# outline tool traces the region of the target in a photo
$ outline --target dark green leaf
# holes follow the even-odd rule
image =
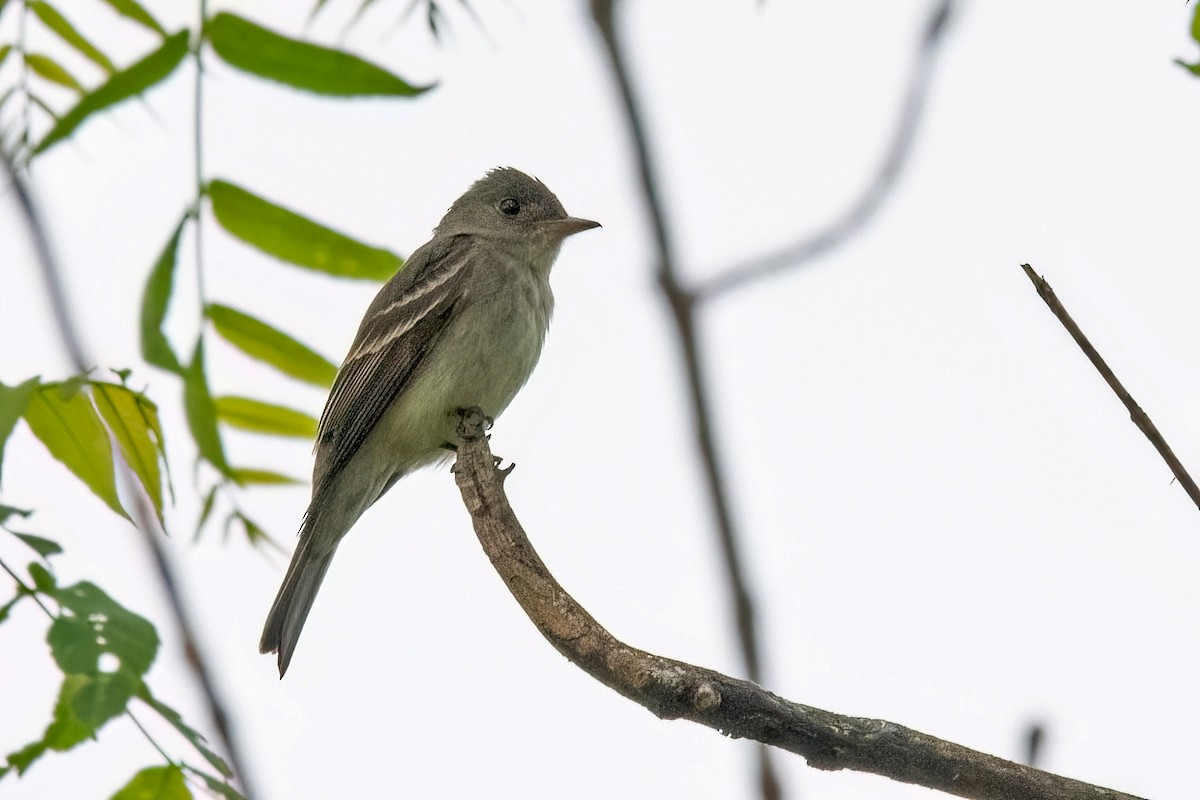
[[[5,603],[0,608],[0,623],[3,623],[8,617],[13,607],[25,597],[28,595],[19,589],[17,594],[11,599]],[[0,772],[0,778],[2,778],[2,772]]]
[[[82,94],[86,91],[83,85],[61,65],[49,56],[37,53],[27,53],[24,60],[26,64],[33,72],[50,81],[76,91]]]
[[[186,216],[177,226],[163,251],[156,262],[147,280],[143,294],[140,319],[141,345],[142,355],[147,363],[180,375],[183,369],[162,329],[165,321],[172,290],[179,243]]]
[[[112,74],[115,70],[115,65],[50,4],[41,0],[37,0],[27,3],[26,7],[36,15],[43,23],[84,56],[96,64],[107,73]]]
[[[0,504],[0,525],[2,525],[12,516],[19,516],[23,518],[27,518],[32,515],[33,511],[32,509],[27,510],[18,508],[11,506]]]
[[[228,475],[230,469],[224,453],[223,445],[217,426],[215,405],[208,384],[204,359],[203,339],[198,339],[191,362],[183,373],[185,409],[188,425],[201,456],[222,473]]]
[[[104,651],[102,645],[98,643],[88,622],[75,616],[62,615],[53,621],[47,634],[47,642],[50,647],[52,655],[63,674],[89,674],[99,672],[99,660]]]
[[[55,578],[42,564],[35,562],[31,562],[27,568],[36,590],[52,595],[57,589]]]
[[[232,477],[239,485],[296,485],[303,482],[295,478],[273,471],[250,468],[234,468]]]
[[[91,582],[81,582],[57,590],[52,594],[58,603],[78,619],[86,622],[94,642],[105,652],[116,656],[120,663],[120,669],[135,677],[143,676],[152,664],[159,646],[159,640],[153,624],[123,607]]]
[[[79,691],[73,699],[72,710],[79,720],[97,730],[108,721],[124,712],[139,682],[126,671],[92,674],[89,681]]]
[[[191,743],[210,765],[226,778],[232,777],[233,773],[225,761],[208,747],[205,737],[185,723],[179,713],[151,695],[148,688],[144,684],[138,689],[137,696],[153,708],[170,724]]]
[[[227,182],[215,180],[207,187],[214,213],[219,223],[232,235],[276,258],[310,269],[348,278],[384,280],[392,276],[403,263],[401,257],[387,250],[366,245]]]
[[[143,395],[118,384],[93,382],[93,401],[121,449],[122,454],[152,502],[158,518],[162,522],[162,478],[159,466],[159,456],[162,451],[156,406]]]
[[[267,532],[251,519],[240,512],[235,512],[234,515],[238,521],[242,524],[248,543],[252,546],[258,546],[262,544],[270,545],[277,550],[282,550],[278,544],[271,538]]]
[[[213,485],[206,494],[202,503],[201,510],[197,522],[194,535],[194,540],[199,540],[202,529],[210,517],[213,510],[217,492],[220,485]]]
[[[17,422],[25,413],[29,399],[39,382],[39,377],[33,377],[14,387],[9,387],[0,382],[0,476],[2,476],[3,458],[5,445]]]
[[[212,776],[185,763],[185,767],[203,780],[209,790],[219,795],[227,800],[247,800],[244,796],[226,782],[219,780]]]
[[[129,67],[112,75],[104,84],[81,98],[79,102],[57,122],[33,150],[34,155],[38,154],[71,135],[89,116],[103,109],[140,94],[169,76],[187,54],[189,31],[183,30],[166,38],[160,48]]]
[[[168,35],[163,27],[135,0],[103,0],[118,13],[154,31],[164,38]]]
[[[206,309],[207,316],[212,321],[217,332],[230,343],[252,357],[269,364],[285,374],[300,380],[328,388],[332,383],[338,369],[333,363],[290,336],[260,320],[228,306],[217,304],[209,304]]]
[[[58,543],[48,539],[30,534],[20,533],[14,533],[14,535],[45,559],[50,558],[48,557],[64,552]]]
[[[254,75],[318,94],[338,96],[414,96],[432,87],[416,87],[390,72],[349,53],[282,36],[234,14],[222,12],[214,16],[205,26],[205,34],[218,55],[231,66]]]
[[[47,748],[46,741],[37,741],[7,755],[6,759],[9,766],[16,769],[18,775],[23,775],[30,765],[44,754]]]
[[[1175,63],[1191,72],[1191,73],[1200,77],[1200,63],[1193,64],[1189,64],[1180,59],[1175,59]]]
[[[64,384],[44,384],[31,395],[23,417],[37,438],[43,442],[53,457],[69,468],[98,497],[117,513],[128,517],[119,501],[115,483],[113,457],[107,432],[89,399],[79,392],[65,398],[59,387],[66,388]]]
[[[43,738],[43,744],[51,750],[66,751],[91,738],[96,730],[74,715],[73,707],[74,699],[90,679],[87,675],[74,674],[65,676],[54,710],[53,721],[48,727]]]
[[[163,766],[145,768],[138,772],[128,783],[112,796],[111,800],[191,800],[193,795],[185,783],[182,770],[177,766],[172,764]]]
[[[240,429],[267,434],[314,439],[317,429],[317,420],[309,415],[296,410],[244,397],[224,396],[216,399],[217,416],[220,421]]]

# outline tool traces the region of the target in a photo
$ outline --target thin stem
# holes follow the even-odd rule
[[[126,708],[125,714],[154,748],[163,757],[165,761],[171,764],[177,764],[135,716],[132,711]]]
[[[26,585],[22,579],[0,558],[0,566],[14,581],[20,588],[20,590],[32,598],[35,602],[49,618],[54,619],[55,615],[47,607],[38,596],[36,590]]]
[[[204,38],[203,29],[207,16],[207,0],[199,0],[199,34],[193,54],[195,62],[194,97],[194,125],[193,129],[195,194],[194,218],[195,222],[195,265],[198,299],[201,309],[201,320],[204,320],[203,312],[206,305],[206,290],[204,276],[201,213],[205,188],[203,161],[203,44]]]

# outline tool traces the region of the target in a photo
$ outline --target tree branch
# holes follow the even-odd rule
[[[910,78],[905,100],[890,144],[876,175],[853,204],[824,229],[778,250],[736,264],[723,273],[694,287],[693,292],[698,301],[741,288],[784,271],[794,269],[825,254],[850,240],[870,223],[894,188],[911,153],[917,130],[922,117],[937,56],[954,9],[954,0],[941,0],[931,13]]]
[[[1133,398],[1071,317],[1046,280],[1037,274],[1029,264],[1022,264],[1023,269],[1044,301],[1128,410],[1134,423],[1143,433],[1161,456],[1192,501],[1200,508],[1200,489],[1182,464],[1149,417]]]
[[[687,719],[734,738],[748,738],[798,754],[817,769],[867,772],[977,800],[1137,800],[1134,796],[1087,784],[1001,759],[885,721],[845,716],[786,700],[751,682],[735,679],[717,672],[636,649],[617,640],[560,586],[532,547],[504,493],[503,482],[512,469],[498,470],[484,433],[485,417],[480,409],[470,409],[461,422],[454,476],[482,547],[512,595],[545,638],[566,658],[608,687],[643,706],[662,719]]]

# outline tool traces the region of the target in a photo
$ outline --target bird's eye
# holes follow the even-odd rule
[[[505,198],[499,202],[498,207],[501,212],[509,216],[515,216],[521,211],[521,205],[519,201],[513,198]]]

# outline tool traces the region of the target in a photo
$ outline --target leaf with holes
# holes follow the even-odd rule
[[[90,582],[82,582],[55,590],[52,596],[78,622],[82,623],[92,643],[100,652],[115,655],[119,662],[118,670],[140,678],[148,671],[155,658],[159,645],[158,633],[150,622],[120,605],[98,587]],[[70,643],[74,649],[66,661],[58,661],[61,653],[51,649],[63,671],[75,671],[98,674],[99,662],[93,667],[90,658],[95,653],[77,639],[84,633],[80,627],[70,629]]]

